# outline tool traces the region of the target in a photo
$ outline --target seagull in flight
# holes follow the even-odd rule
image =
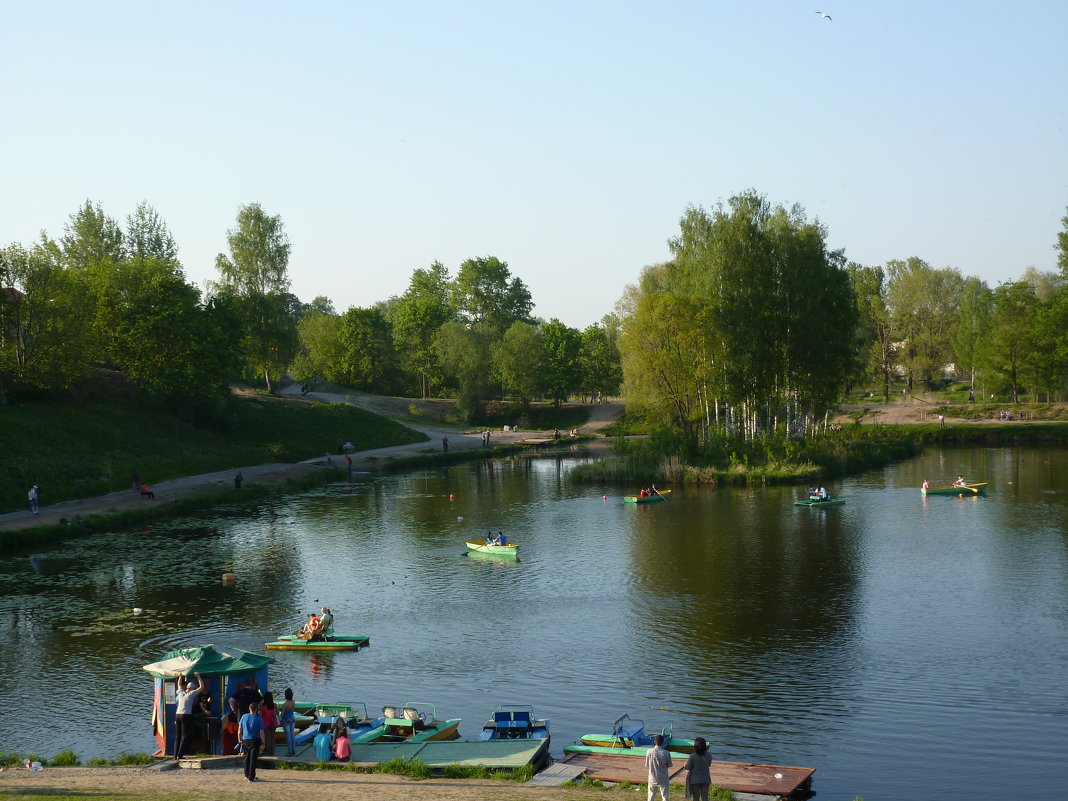
[[[821,19],[825,19],[828,21],[832,21],[832,17],[827,14],[821,11],[816,11],[815,13],[819,15]]]

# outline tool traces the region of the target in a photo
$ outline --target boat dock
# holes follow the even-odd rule
[[[352,744],[350,763],[366,766],[371,766],[394,759],[418,759],[433,770],[438,770],[452,764],[480,766],[492,769],[513,769],[532,764],[536,770],[549,762],[548,739],[521,739],[513,740],[469,741],[459,740],[443,741]],[[261,756],[261,762],[318,763],[314,746],[310,743],[298,746],[295,757],[284,756],[285,744],[276,743],[274,756]]]
[[[767,765],[761,764],[713,761],[710,767],[713,784],[735,792],[765,796],[782,797],[806,793],[810,788],[814,768]],[[617,782],[625,781],[635,784],[643,784],[648,780],[644,757],[609,754],[585,754],[573,753],[566,756],[558,763],[585,768],[585,775],[602,781]],[[680,785],[685,785],[685,762],[675,758],[668,783]]]

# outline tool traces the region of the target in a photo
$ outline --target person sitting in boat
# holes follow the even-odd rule
[[[657,496],[660,494],[655,485],[656,484],[651,484],[648,494],[651,496]]]
[[[320,618],[313,613],[308,613],[308,620],[296,635],[300,639],[309,640],[318,627],[320,620]]]
[[[953,483],[953,487],[966,487],[967,483],[962,475],[958,475],[957,479]]]
[[[495,544],[495,538],[491,532],[487,532],[486,539],[486,544],[491,545]]]
[[[921,484],[922,489],[926,490],[930,489],[930,484],[927,478],[926,477],[923,481],[922,486]]]
[[[644,498],[647,497],[647,492],[645,488],[641,488],[640,492],[638,497]]]
[[[828,494],[825,488],[822,485],[817,488],[817,498],[821,501],[826,501],[828,498]]]
[[[507,539],[503,532],[499,531],[493,540],[493,545],[502,546],[507,544]]]
[[[333,616],[330,608],[322,607],[320,611],[320,616],[310,639],[312,641],[319,641],[324,640],[326,636],[333,624]]]

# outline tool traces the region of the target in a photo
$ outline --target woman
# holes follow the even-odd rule
[[[711,756],[707,751],[707,745],[705,739],[697,736],[694,741],[694,752],[689,755],[685,768],[687,772],[685,796],[688,798],[692,797],[698,801],[708,801],[711,781],[710,772]]]
[[[341,761],[348,761],[351,753],[351,748],[348,730],[344,718],[339,715],[335,721],[332,734],[333,738],[332,745],[332,749],[335,757]]]
[[[266,740],[264,754],[274,756],[275,740],[275,734],[279,723],[277,706],[274,701],[272,692],[268,691],[264,693],[264,701],[260,711],[260,715],[263,722],[266,733]]]
[[[282,710],[281,721],[285,735],[287,747],[287,756],[295,756],[295,704],[293,692],[291,688],[285,688],[284,695],[285,700],[282,706]]]

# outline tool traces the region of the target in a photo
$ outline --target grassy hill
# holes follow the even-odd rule
[[[338,450],[338,442],[351,440],[360,450],[424,441],[425,436],[391,420],[353,406],[263,397],[232,397],[212,425],[194,426],[127,397],[116,396],[0,407],[0,513],[26,508],[26,494],[31,485],[39,485],[42,505],[129,488],[134,469],[150,484],[166,479],[256,464],[298,461]]]

